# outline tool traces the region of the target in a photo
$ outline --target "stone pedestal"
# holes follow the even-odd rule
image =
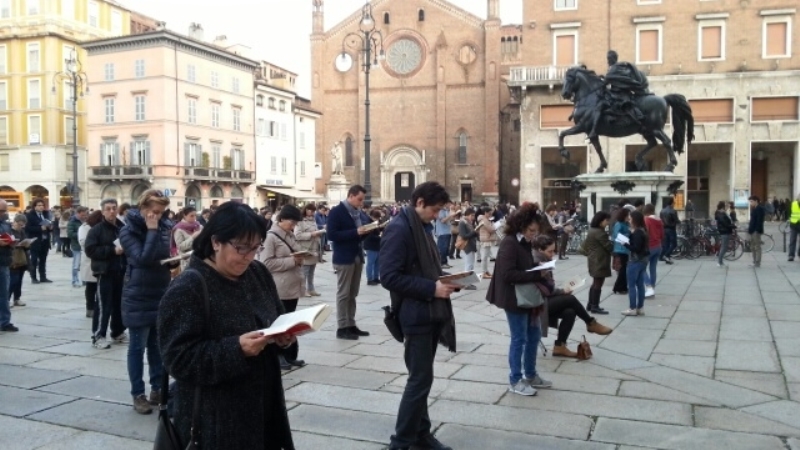
[[[580,195],[582,202],[586,207],[586,218],[590,221],[596,212],[603,210],[609,211],[611,205],[616,203],[622,198],[627,198],[632,205],[636,199],[642,199],[646,203],[654,203],[657,213],[662,207],[662,198],[673,196],[683,183],[683,177],[669,172],[626,172],[622,173],[583,174],[573,178],[573,186],[581,190]]]
[[[341,174],[332,174],[329,182],[326,183],[327,189],[327,197],[329,205],[333,206],[346,198],[350,186],[345,176]]]

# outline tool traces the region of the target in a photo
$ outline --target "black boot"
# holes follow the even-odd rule
[[[605,315],[609,312],[599,306],[601,291],[600,289],[590,289],[589,294],[589,302],[590,306],[589,311],[594,314]]]
[[[288,362],[287,361],[283,355],[279,355],[279,359],[281,370],[286,371],[290,370],[292,369],[292,365]]]

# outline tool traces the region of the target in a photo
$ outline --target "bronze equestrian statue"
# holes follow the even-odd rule
[[[641,172],[645,167],[644,156],[661,142],[668,151],[669,161],[665,169],[671,173],[677,164],[675,152],[682,153],[685,141],[690,145],[694,138],[694,121],[691,108],[685,97],[679,94],[668,94],[662,98],[649,92],[647,77],[631,63],[617,61],[617,54],[613,50],[608,52],[609,71],[605,76],[599,76],[584,66],[570,68],[566,73],[562,91],[562,97],[573,102],[575,106],[570,118],[576,125],[559,133],[559,149],[562,156],[569,159],[569,152],[564,146],[564,137],[585,132],[602,162],[595,173],[603,173],[608,166],[597,136],[622,137],[641,134],[647,143],[646,147],[636,155],[636,166]],[[673,137],[671,142],[663,130],[669,106],[672,110]]]

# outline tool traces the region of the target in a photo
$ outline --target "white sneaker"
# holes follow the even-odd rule
[[[113,339],[113,343],[123,345],[128,343],[128,334],[124,332],[118,336],[114,337]]]
[[[637,316],[638,314],[638,313],[637,309],[629,309],[622,311],[622,315],[629,316]]]
[[[520,380],[517,384],[509,386],[508,391],[519,395],[528,396],[535,396],[538,392],[531,385],[527,383],[523,380]]]
[[[655,294],[654,289],[652,286],[646,286],[645,291],[645,296],[646,298],[650,297],[654,297]]]
[[[541,378],[538,374],[532,378],[523,378],[523,381],[533,387],[538,388],[551,388],[554,384],[550,381]]]
[[[111,346],[106,339],[107,338],[100,337],[95,340],[93,344],[93,347],[99,349],[109,349]]]

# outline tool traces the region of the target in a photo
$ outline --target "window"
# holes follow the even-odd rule
[[[569,104],[570,105],[542,105],[540,108],[540,129],[557,128],[570,128],[573,124],[568,120],[573,111],[573,105]]]
[[[234,131],[241,131],[241,109],[239,108],[233,108],[232,110],[233,128]]]
[[[39,79],[29,79],[28,82],[28,109],[37,109],[41,108],[41,83]]]
[[[698,37],[698,46],[699,60],[725,60],[725,30],[724,21],[705,21],[700,23]]]
[[[105,109],[105,123],[109,124],[115,122],[115,98],[111,97],[107,97],[104,99]]]
[[[41,171],[42,169],[42,154],[39,152],[33,152],[35,153],[31,153],[31,170],[34,171]]]
[[[40,14],[40,1],[38,0],[25,0],[27,16],[28,15],[36,15]]]
[[[305,133],[302,131],[301,130],[298,134],[298,147],[301,149],[305,149]]]
[[[264,97],[260,94],[256,96],[256,106],[263,106],[263,103]]]
[[[578,0],[554,0],[554,8],[556,11],[565,10],[576,10],[578,6]]]
[[[764,20],[762,32],[762,58],[786,58],[791,57],[791,38],[792,34],[791,25],[791,18],[787,17],[769,17]]]
[[[112,63],[106,63],[104,67],[104,75],[105,81],[114,81],[114,64]]]
[[[637,27],[636,36],[636,48],[637,64],[658,64],[662,63],[662,29],[661,25],[646,25]]]
[[[38,42],[32,43],[27,43],[27,72],[32,73],[40,71],[40,48]]]
[[[752,116],[751,121],[755,122],[762,121],[797,121],[798,117],[799,97],[795,96],[791,97],[754,97],[752,100]]]
[[[0,117],[0,145],[8,145],[8,117]]]
[[[280,126],[281,130],[281,137],[280,135],[281,140],[287,140],[287,125],[284,123],[283,122]]]
[[[147,166],[151,165],[150,143],[148,140],[137,140],[130,143],[131,152],[130,165]]]
[[[215,103],[212,103],[211,108],[211,126],[217,128],[221,127],[220,126],[220,105]]]
[[[240,81],[238,77],[234,77],[232,80],[232,91],[235,93],[239,93],[240,91]]]
[[[285,174],[284,175],[288,173],[287,168],[287,159],[286,157],[282,157],[281,160],[281,174]]]
[[[61,0],[61,14],[64,18],[71,19],[75,19],[75,0]]]
[[[197,101],[193,98],[189,98],[187,102],[188,106],[188,123],[195,124],[197,123]]]
[[[687,195],[687,199],[691,200],[695,206],[696,211],[701,212],[707,212],[709,209],[709,190],[710,160],[687,160],[687,183],[686,187]]]
[[[300,175],[301,177],[305,177],[306,175],[306,163],[305,161],[301,161],[300,164]]]
[[[68,80],[64,80],[63,85],[63,109],[68,110],[72,108],[72,83]]]
[[[101,144],[100,154],[101,158],[100,166],[118,166],[120,159],[120,148],[119,144],[115,141],[106,141]]]
[[[388,12],[384,12],[383,17],[383,23],[387,25],[390,24],[390,13]]]
[[[275,109],[275,98],[271,97],[268,100],[268,107],[271,109]]]
[[[123,26],[122,15],[120,11],[116,10],[112,10],[111,15],[111,32],[113,36],[118,36],[123,34]]]
[[[283,112],[284,111],[286,110],[286,103],[284,100],[280,100],[279,103],[279,111]]]
[[[198,167],[202,165],[202,145],[196,142],[188,142],[184,144],[185,148],[185,167]]]
[[[554,59],[553,64],[557,66],[573,66],[577,64],[578,40],[578,35],[577,31],[562,31],[554,33]]]
[[[244,151],[240,148],[232,148],[232,166],[233,170],[244,170]]]
[[[28,117],[28,141],[29,145],[37,145],[41,143],[41,116],[35,115]]]
[[[138,78],[143,78],[145,75],[145,60],[143,59],[139,59],[135,61],[135,77]]]
[[[425,13],[423,9],[419,9],[418,12],[418,21],[421,22],[425,21]]]
[[[88,5],[88,22],[91,27],[99,27],[99,4],[94,1],[90,1]]]
[[[4,111],[7,110],[8,106],[7,97],[8,97],[7,88],[7,82],[5,81],[1,81],[0,84],[0,111]]]
[[[211,87],[218,88],[219,86],[219,73],[216,71],[211,71],[210,75],[211,83]]]
[[[354,164],[353,141],[353,140],[349,135],[345,140],[345,166],[352,167]]]
[[[0,45],[0,74],[6,74],[7,72],[7,47],[4,45]]]
[[[733,123],[733,106],[734,104],[733,99],[698,99],[689,101],[694,119],[695,123]]]
[[[2,171],[6,172],[10,170],[9,158],[9,154],[7,153],[2,153],[4,154],[0,154],[0,171]],[[6,120],[5,119],[5,118],[1,118],[0,121]],[[0,133],[2,133],[2,130],[0,130]]]
[[[261,136],[265,135],[266,131],[266,123],[265,119],[258,119],[257,122],[257,127],[256,134],[260,136]]]
[[[196,69],[194,65],[190,64],[187,67],[187,80],[192,83],[196,82]]]
[[[146,97],[143,95],[137,95],[134,97],[135,101],[135,121],[144,121],[146,116],[145,113],[145,107]]]
[[[467,140],[468,138],[466,132],[461,132],[458,137],[458,145],[457,164],[467,164]]]
[[[277,157],[273,156],[271,156],[270,159],[270,173],[272,174],[276,174],[277,172]]]
[[[11,16],[11,0],[0,0],[0,18],[10,18]]]
[[[64,135],[64,141],[66,145],[70,145],[74,144],[74,139],[75,135],[73,129],[74,121],[72,117],[65,117]]]
[[[213,144],[215,145],[212,145],[212,167],[217,168],[222,168],[221,151],[221,146],[217,144]]]
[[[270,121],[269,124],[269,136],[272,137],[276,137],[278,132],[278,124],[274,121]]]

